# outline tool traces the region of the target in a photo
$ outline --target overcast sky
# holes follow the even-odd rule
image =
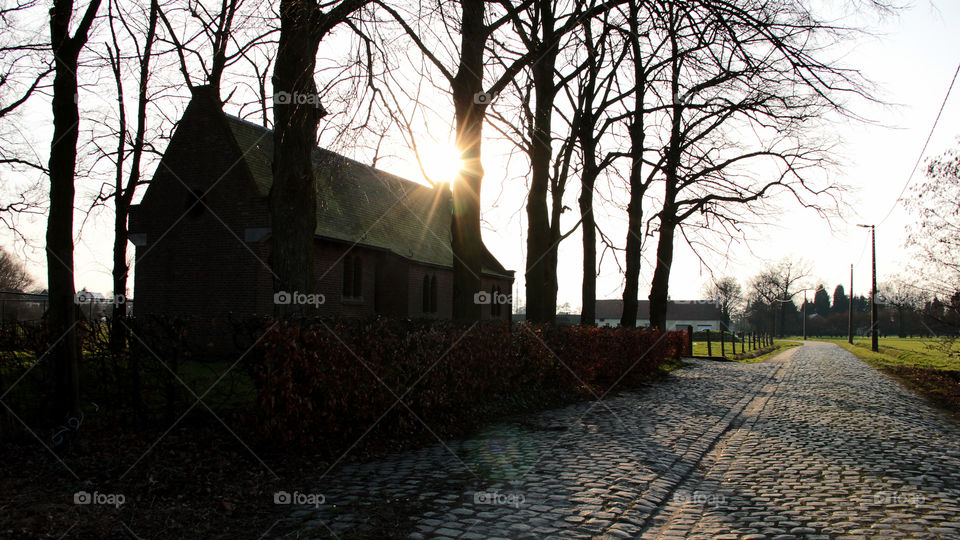
[[[835,285],[849,282],[849,264],[855,264],[855,291],[859,294],[868,288],[870,267],[869,231],[856,227],[856,223],[879,223],[877,234],[878,270],[880,281],[903,270],[908,261],[905,227],[911,220],[897,200],[924,143],[960,59],[960,3],[953,0],[917,0],[916,5],[893,18],[858,21],[876,36],[859,38],[843,56],[844,65],[858,69],[877,86],[877,96],[893,106],[860,107],[855,111],[875,121],[871,126],[846,122],[834,126],[845,146],[836,155],[839,166],[831,179],[854,188],[843,197],[853,212],[828,224],[816,214],[784,204],[785,210],[777,218],[749,232],[751,243],[734,245],[728,254],[725,246],[719,246],[721,253],[702,252],[705,265],[684,245],[679,244],[670,283],[670,296],[675,299],[701,298],[703,285],[710,280],[710,267],[716,276],[732,275],[744,283],[764,265],[784,257],[803,258],[813,266],[814,283],[823,282],[831,292]],[[522,297],[526,231],[523,184],[504,172],[504,148],[485,144],[484,168],[487,172],[483,194],[486,244],[507,268],[518,271],[516,292]],[[110,293],[111,237],[112,216],[105,215],[87,224],[77,250],[77,288]],[[576,233],[561,245],[559,304],[567,303],[579,310],[581,274],[580,236]],[[947,105],[923,161],[956,144],[960,135],[960,99],[955,94]],[[30,271],[40,286],[45,284],[42,250],[43,220],[36,220],[24,229],[33,237],[34,248],[25,250],[31,261]],[[621,273],[608,254],[600,273],[597,298],[618,298],[623,284]],[[379,162],[380,167],[415,180],[421,177],[402,147],[394,150],[396,157]],[[652,274],[653,242],[649,243],[642,271],[640,297],[646,299]],[[564,231],[577,221],[576,211],[564,215]],[[922,164],[911,183],[916,184],[923,176]],[[576,189],[572,189],[569,205],[575,208]],[[10,246],[9,234],[2,236],[3,246]],[[614,238],[621,246],[624,238]]]

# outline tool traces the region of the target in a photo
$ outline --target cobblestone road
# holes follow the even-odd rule
[[[295,511],[307,537],[362,537],[377,533],[377,520],[398,516],[409,525],[395,530],[395,534],[415,538],[538,538],[542,537],[755,538],[960,537],[960,433],[957,424],[902,387],[835,345],[808,343],[764,364],[745,364],[692,361],[693,365],[649,386],[599,402],[583,403],[526,417],[523,421],[496,425],[465,441],[452,441],[367,464],[346,466],[327,476],[317,490],[325,496],[325,505]]]

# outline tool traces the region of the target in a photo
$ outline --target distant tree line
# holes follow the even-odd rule
[[[809,282],[810,266],[802,261],[786,259],[764,269],[752,279],[744,296],[727,297],[725,302],[736,307],[732,315],[746,330],[771,332],[779,336],[803,334],[805,318],[808,336],[847,336],[849,329],[850,298],[843,284],[836,285],[831,295],[822,283],[813,288],[804,285]],[[877,325],[880,336],[918,337],[953,336],[960,334],[960,288],[946,295],[921,288],[902,277],[896,277],[878,285],[877,299],[878,313]],[[871,332],[871,300],[869,289],[865,294],[853,296],[853,335],[865,335]],[[736,290],[730,284],[737,285],[733,278],[724,278],[725,290]]]

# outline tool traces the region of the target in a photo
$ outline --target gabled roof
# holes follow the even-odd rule
[[[720,309],[712,302],[704,300],[693,300],[689,301],[668,301],[667,310],[667,320],[721,320],[722,316]],[[623,299],[596,300],[596,319],[620,319],[623,311]],[[638,300],[638,308],[637,319],[649,319],[650,306],[648,300]]]
[[[317,183],[317,222],[315,234],[319,237],[388,250],[401,256],[419,262],[447,267],[454,266],[451,239],[451,193],[445,186],[434,188],[404,179],[321,148],[314,148],[313,158]],[[273,131],[233,116],[223,114],[261,196],[268,196],[272,183]],[[484,246],[483,251],[482,272],[511,278],[514,272],[506,270]]]

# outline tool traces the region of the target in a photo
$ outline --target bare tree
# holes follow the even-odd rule
[[[527,254],[525,280],[527,307],[526,318],[533,322],[554,322],[557,310],[557,264],[559,243],[574,231],[576,227],[565,233],[560,230],[560,219],[566,208],[563,200],[571,170],[571,162],[576,145],[580,111],[576,109],[577,101],[558,103],[557,96],[588,66],[589,58],[573,65],[573,69],[562,70],[557,64],[561,51],[583,40],[569,34],[584,27],[594,17],[608,9],[606,4],[575,2],[565,11],[559,11],[561,4],[547,0],[533,2],[525,17],[514,16],[514,28],[527,50],[539,52],[537,58],[528,68],[533,91],[522,93],[527,132],[523,138],[531,166],[530,183],[526,208],[528,221]],[[567,121],[567,135],[559,137],[562,144],[555,155],[552,147],[555,115]],[[565,117],[563,107],[573,105],[572,118]],[[567,52],[568,59],[576,58]],[[531,96],[535,104],[530,106]],[[550,203],[546,200],[549,191]]]
[[[895,276],[878,285],[878,297],[877,301],[895,310],[897,314],[897,328],[899,337],[906,337],[904,321],[908,314],[922,309],[931,297],[909,279],[903,276]]]
[[[794,298],[804,290],[802,283],[809,277],[810,265],[803,260],[784,259],[775,264],[767,266],[756,276],[750,281],[748,300],[748,317],[759,327],[779,335],[783,335],[785,324],[785,319],[789,306],[794,304]]]
[[[47,167],[33,149],[29,136],[29,130],[22,130],[19,126],[20,114],[30,99],[49,87],[48,76],[54,69],[44,52],[49,50],[49,43],[36,42],[34,35],[27,33],[30,25],[26,22],[37,18],[34,13],[35,8],[42,8],[36,0],[22,0],[0,6],[0,163],[9,174],[3,177],[4,199],[0,204],[0,222],[11,231],[18,240],[27,241],[17,226],[19,216],[26,214],[42,215],[42,187],[39,180],[26,182],[27,173],[47,174]]]
[[[314,233],[316,226],[316,188],[313,166],[313,150],[316,145],[318,122],[327,114],[320,103],[314,76],[318,47],[323,38],[334,28],[345,21],[357,10],[364,6],[368,0],[343,0],[324,12],[315,0],[282,0],[280,4],[281,31],[273,75],[273,88],[276,96],[284,95],[290,98],[274,102],[274,140],[273,183],[268,197],[272,224],[270,265],[276,277],[274,286],[277,291],[312,291],[314,287]]]
[[[275,43],[275,36],[279,30],[273,22],[272,13],[265,14],[260,11],[269,7],[269,3],[251,2],[244,0],[221,0],[213,7],[203,0],[186,0],[181,3],[173,3],[162,7],[159,15],[168,33],[162,39],[176,52],[184,82],[190,88],[194,88],[196,80],[202,80],[202,84],[209,86],[217,97],[222,99],[221,92],[222,79],[227,68],[243,60],[250,62],[256,51],[265,45]]]
[[[729,327],[734,315],[738,313],[743,307],[744,300],[743,293],[743,289],[739,282],[733,277],[723,277],[705,286],[705,291],[707,298],[713,301],[716,306],[720,309],[724,326]]]
[[[79,414],[79,379],[78,366],[80,353],[76,330],[73,238],[74,184],[77,150],[79,115],[77,94],[78,86],[77,73],[80,53],[87,41],[89,32],[100,5],[100,0],[90,0],[73,35],[70,34],[70,22],[73,15],[73,0],[54,0],[50,15],[51,48],[55,59],[52,104],[54,128],[49,160],[50,197],[46,239],[49,303],[48,318],[51,344],[53,344],[57,378],[58,414],[68,417]]]
[[[102,201],[108,198],[113,199],[115,211],[112,278],[114,298],[111,322],[111,347],[114,352],[119,352],[124,348],[126,340],[126,292],[129,268],[127,262],[127,221],[131,204],[136,191],[141,184],[141,164],[144,152],[147,123],[147,106],[150,100],[148,88],[160,6],[156,0],[150,2],[147,17],[146,31],[142,47],[138,44],[134,53],[138,66],[137,81],[138,85],[134,133],[129,151],[130,165],[126,180],[124,180],[124,165],[127,154],[126,146],[128,133],[126,107],[124,96],[122,62],[123,54],[115,26],[118,19],[131,39],[138,40],[137,31],[133,30],[120,10],[119,4],[112,0],[109,6],[109,19],[112,42],[108,47],[108,55],[116,86],[119,118],[116,157],[116,171],[113,192],[106,197],[98,197]]]
[[[655,176],[644,174],[645,156],[647,141],[646,125],[647,105],[650,78],[657,72],[664,61],[660,52],[663,47],[663,40],[658,43],[651,38],[653,34],[650,28],[641,25],[640,20],[652,21],[653,17],[646,2],[629,0],[626,18],[627,25],[624,35],[630,51],[629,75],[632,82],[633,104],[630,113],[625,118],[629,135],[629,148],[626,153],[630,161],[629,178],[629,202],[627,207],[628,221],[625,248],[625,282],[623,296],[623,310],[621,316],[621,326],[628,327],[636,326],[638,308],[639,280],[642,259],[643,239],[643,202]]]
[[[924,276],[926,288],[942,297],[949,297],[960,289],[960,147],[949,150],[928,162],[926,172],[927,179],[911,189],[911,196],[905,200],[907,208],[919,221],[910,227],[906,246],[918,254],[925,268],[919,273]]]
[[[849,115],[838,96],[844,94],[870,98],[858,74],[816,58],[821,51],[813,45],[826,37],[841,38],[847,30],[819,21],[800,0],[780,3],[747,2],[731,5],[663,3],[654,11],[668,45],[669,61],[654,87],[661,104],[658,109],[664,128],[650,174],[662,176],[665,194],[657,216],[659,233],[655,269],[650,292],[652,326],[664,327],[676,232],[686,235],[684,224],[695,216],[702,220],[693,225],[713,230],[737,230],[745,215],[758,209],[757,202],[778,193],[787,193],[797,202],[826,216],[837,186],[818,184],[811,172],[820,170],[828,161],[829,146],[810,136],[810,125],[830,111]],[[751,175],[751,167],[773,170],[766,178]],[[759,134],[752,140],[740,136],[746,127]]]
[[[594,212],[594,192],[597,180],[614,162],[619,153],[615,151],[602,152],[601,142],[623,114],[616,109],[631,92],[619,91],[617,74],[629,53],[630,48],[614,43],[609,12],[605,12],[600,20],[601,26],[599,34],[595,34],[591,27],[593,20],[584,22],[583,45],[586,55],[586,67],[579,78],[575,109],[572,124],[572,132],[579,141],[582,161],[580,194],[578,202],[582,222],[581,227],[583,255],[581,297],[582,304],[581,325],[591,326],[595,324],[596,312],[597,244],[597,224]]]
[[[24,292],[33,282],[27,271],[25,264],[21,261],[15,258],[3,248],[0,248],[0,291],[9,291]]]

